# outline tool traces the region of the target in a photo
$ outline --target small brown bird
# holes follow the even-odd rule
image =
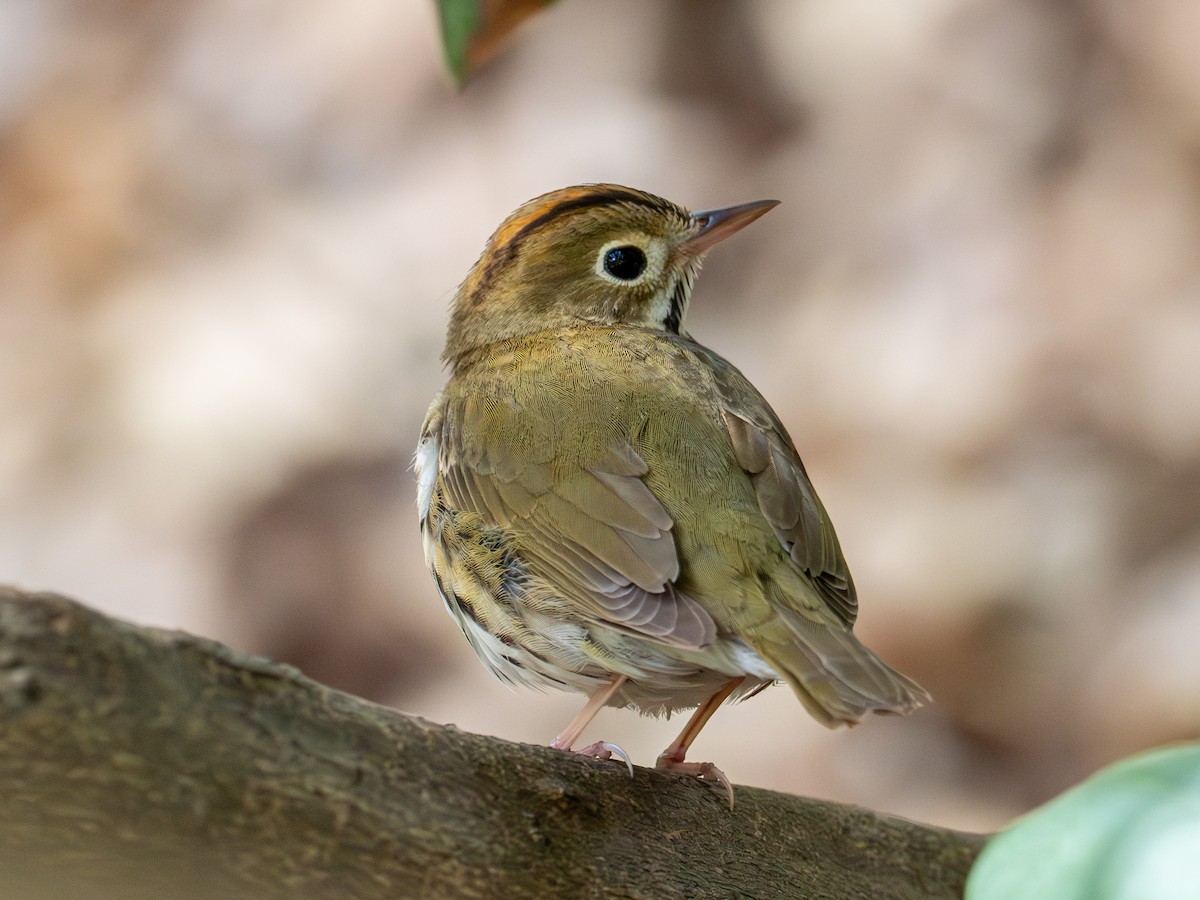
[[[658,759],[658,767],[721,783],[733,798],[728,780],[710,763],[685,762],[686,750],[721,702],[750,696],[778,679],[787,682],[810,713],[826,726],[857,723],[867,712],[908,713],[929,698],[917,684],[888,667],[853,636],[857,597],[838,539],[786,430],[762,396],[733,365],[689,337],[683,322],[702,258],[711,247],[778,205],[770,200],[695,214],[661,198],[626,187],[599,184],[565,188],[528,201],[500,225],[456,295],[443,358],[451,368],[451,379],[429,408],[415,456],[419,512],[426,557],[447,607],[484,663],[505,682],[583,692],[591,699],[551,746],[569,751],[600,707],[631,706],[650,716],[698,707],[680,735]],[[606,758],[623,750],[599,741],[580,752]]]

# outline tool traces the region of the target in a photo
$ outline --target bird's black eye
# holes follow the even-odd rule
[[[632,281],[642,274],[646,267],[647,261],[645,254],[640,248],[630,245],[611,248],[604,254],[603,265],[605,272],[617,279],[624,281]]]

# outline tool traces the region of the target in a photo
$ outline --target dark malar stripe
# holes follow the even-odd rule
[[[680,278],[676,282],[672,295],[670,311],[663,323],[664,328],[669,332],[678,335],[680,331],[687,291],[684,278]]]

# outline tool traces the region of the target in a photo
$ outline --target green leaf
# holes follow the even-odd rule
[[[987,844],[968,877],[965,900],[1196,900],[1200,897],[1200,743],[1155,750],[1117,763],[1017,821]]]
[[[523,21],[556,0],[437,0],[442,35],[443,49],[447,66],[457,82],[461,85],[497,52],[507,35]]]
[[[465,82],[468,75],[468,48],[470,40],[476,29],[479,19],[478,0],[438,0],[441,26],[443,49],[447,66],[454,78],[460,85]]]

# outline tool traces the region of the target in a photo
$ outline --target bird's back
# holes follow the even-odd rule
[[[853,584],[833,528],[781,423],[756,389],[727,360],[688,339],[646,329],[581,325],[498,343],[460,369],[446,390],[445,409],[452,420],[476,422],[477,434],[459,437],[472,445],[474,460],[528,506],[506,522],[518,554],[538,555],[532,548],[563,527],[573,541],[595,540],[601,556],[651,592],[665,584],[700,607],[717,634],[741,639],[789,681],[809,709],[826,724],[858,720],[867,710],[908,711],[925,697],[920,688],[882,663],[855,639],[851,630],[857,607]],[[655,510],[644,510],[644,523],[617,508],[607,509],[588,473],[605,471],[623,446],[646,464],[638,476],[667,518],[653,526]],[[636,531],[642,523],[647,533],[630,539],[632,549],[599,533],[611,525]],[[541,526],[557,502],[559,514],[549,535]],[[569,523],[574,502],[600,523],[583,516]]]

